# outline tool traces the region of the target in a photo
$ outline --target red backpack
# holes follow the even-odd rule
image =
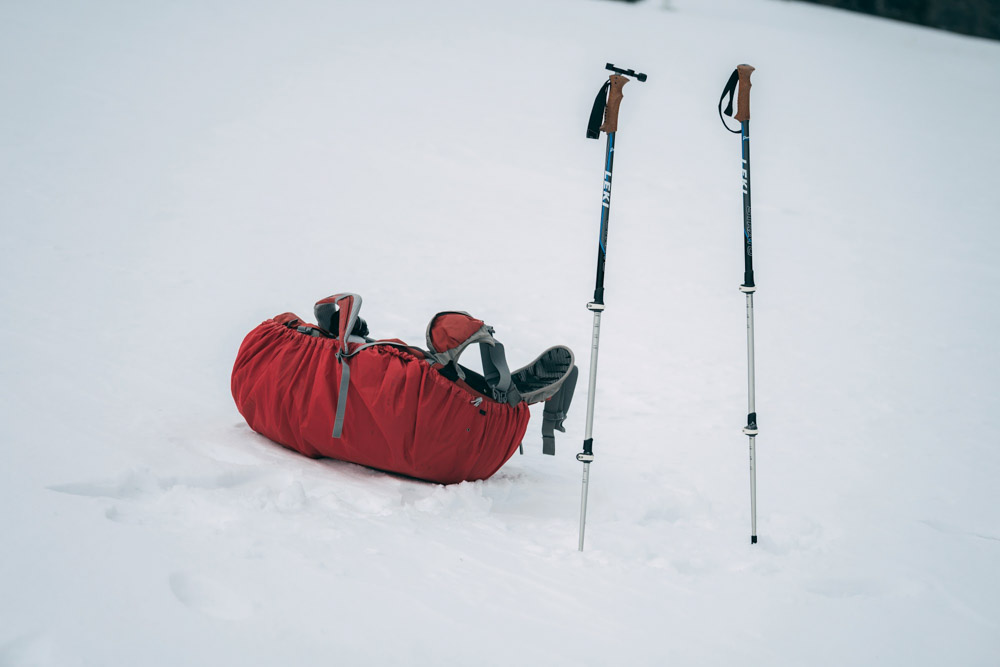
[[[564,346],[551,347],[529,364],[512,372],[507,367],[503,346],[493,337],[494,329],[464,312],[445,311],[434,316],[427,327],[427,351],[395,339],[371,340],[365,321],[359,317],[362,297],[344,292],[319,301],[314,310],[318,325],[306,323],[290,312],[264,322],[247,335],[240,347],[232,374],[232,391],[237,407],[252,429],[280,444],[311,457],[328,457],[444,484],[489,478],[510,458],[521,443],[530,415],[528,405],[543,401],[543,452],[554,455],[554,430],[562,430],[578,375],[572,351]],[[482,375],[457,363],[464,350],[476,342],[479,346],[484,369]]]

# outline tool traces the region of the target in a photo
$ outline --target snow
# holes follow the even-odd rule
[[[1000,320],[995,134],[988,115],[1000,102],[1000,44],[799,3],[759,0],[422,2],[70,3],[43,1],[0,6],[0,305],[0,423],[5,461],[0,470],[0,665],[732,665],[996,665],[1000,651],[1000,505],[997,501],[1000,355],[994,333]],[[584,375],[555,458],[541,456],[540,412],[529,426],[525,449],[488,481],[441,487],[338,462],[307,460],[249,431],[229,395],[229,372],[242,337],[262,320],[288,309],[307,316],[314,301],[341,290],[361,293],[373,335],[421,343],[427,319],[442,309],[468,310],[495,326],[515,366],[556,342],[573,347]],[[603,144],[583,137],[606,61],[648,72],[649,81],[626,86],[617,141],[586,548],[577,552],[583,433]],[[753,167],[758,435],[758,544],[750,546],[745,337],[740,228],[739,141],[720,127],[715,105],[733,66],[753,63]]]

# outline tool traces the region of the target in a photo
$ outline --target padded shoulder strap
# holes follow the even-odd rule
[[[475,343],[479,343],[484,378],[495,401],[516,405],[522,400],[520,394],[514,385],[506,359],[503,345],[494,338],[494,329],[463,311],[444,311],[435,315],[428,324],[426,336],[430,356],[444,367],[451,367],[460,379],[466,380],[465,371],[457,362],[467,347]]]
[[[564,346],[554,346],[545,351],[529,364],[513,372],[513,383],[520,392],[522,399],[530,404],[545,401],[542,429],[543,437],[543,454],[555,454],[554,430],[565,431],[563,424],[572,400],[578,375],[575,358],[571,350]]]

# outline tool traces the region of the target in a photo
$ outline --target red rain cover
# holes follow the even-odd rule
[[[252,429],[278,443],[311,457],[329,457],[442,484],[490,478],[513,454],[524,436],[530,415],[527,403],[509,407],[444,377],[416,354],[387,344],[370,347],[345,360],[351,369],[342,437],[332,438],[343,362],[336,358],[340,340],[303,334],[278,322],[288,320],[288,314],[266,321],[248,334],[239,350],[232,374],[231,388],[238,409]]]

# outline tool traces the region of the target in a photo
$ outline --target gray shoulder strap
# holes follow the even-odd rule
[[[341,377],[335,420],[332,435],[333,438],[337,439],[341,438],[346,410],[346,400],[349,386],[350,368],[345,357],[340,359]]]
[[[338,326],[338,336],[341,342],[336,356],[341,368],[341,378],[332,437],[340,439],[342,433],[346,410],[347,395],[349,388],[350,368],[346,360],[358,352],[348,352],[348,343],[352,342],[350,334],[358,317],[363,299],[359,295],[351,293],[340,293],[323,301],[332,303],[339,308],[340,301],[349,300],[350,308],[346,318],[346,326]],[[340,317],[341,322],[345,319],[342,313]]]
[[[542,427],[543,441],[543,454],[555,455],[555,447],[554,430],[565,432],[563,424],[572,400],[578,376],[578,368],[574,365],[568,375],[554,395],[545,402]]]
[[[506,360],[504,346],[493,338],[490,342],[484,341],[480,342],[480,351],[484,377],[493,394],[494,400],[514,406],[521,402],[521,396],[514,382]]]

